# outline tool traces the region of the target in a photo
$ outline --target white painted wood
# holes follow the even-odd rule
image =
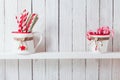
[[[57,52],[58,50],[58,0],[46,0],[46,52]],[[46,60],[46,80],[58,80],[58,60]]]
[[[0,26],[0,43],[1,49],[0,47],[0,52],[3,52],[4,50],[4,41],[5,43],[4,38],[4,34],[5,36],[4,32],[5,28],[3,27],[5,26],[4,23],[5,22],[4,15],[5,14],[4,11],[5,6],[4,8],[5,3],[4,5],[4,0],[0,0],[0,9],[1,7],[0,12],[0,19],[1,17]],[[5,78],[5,61],[4,60],[0,60],[0,80],[4,80]]]
[[[61,52],[66,51],[72,51],[72,37],[73,39],[72,34],[73,34],[72,31],[72,0],[60,0],[60,14],[59,12],[60,16],[60,20],[59,31],[60,36],[59,34],[59,49]],[[59,76],[60,80],[72,80],[72,60],[60,60],[60,64],[59,62],[60,68],[59,66],[60,70],[58,71],[60,71]]]
[[[10,51],[13,52],[15,48],[15,46],[13,38],[11,34],[12,31],[15,31],[16,27],[17,27],[16,22],[15,16],[17,15],[17,1],[16,0],[12,0],[14,1],[12,2],[8,0],[6,0],[5,3],[5,51],[8,52]],[[13,4],[14,4],[14,5],[13,6]],[[12,10],[14,11],[11,11]],[[8,37],[8,35],[9,35],[9,36]]]
[[[42,42],[41,43],[39,47],[38,47],[36,52],[45,52],[45,3],[46,5],[45,0],[32,0],[33,9],[33,13],[37,13],[39,17],[39,18],[33,29],[34,32],[40,32],[43,36]],[[45,60],[33,60],[33,80],[45,80],[45,75],[46,77],[45,72],[46,71],[45,68],[46,70],[45,64]],[[35,43],[36,45],[40,36],[38,35],[36,35],[35,38]],[[35,6],[38,5],[40,6]]]
[[[113,41],[113,51],[116,51],[114,52],[119,51],[120,51],[120,43],[119,45],[120,36],[119,38],[120,33],[119,29],[120,23],[119,22],[120,18],[120,14],[118,13],[120,13],[120,9],[119,5],[120,1],[118,0],[114,0],[114,23],[113,27],[115,31],[115,33]]]
[[[114,59],[113,62],[112,73],[111,80],[115,79],[113,80],[119,80],[120,78],[119,73],[120,75],[120,70],[119,66],[120,64],[120,60],[118,59]]]
[[[86,80],[98,80],[98,60],[89,60],[91,59],[87,60],[86,65]]]
[[[99,0],[94,0],[90,1],[92,0],[87,0],[87,30],[96,30],[99,26]],[[98,60],[86,60],[86,80],[98,80]],[[88,43],[86,46],[88,46],[89,42]]]
[[[14,1],[12,2],[8,0],[5,0],[5,51],[9,51],[7,52],[11,51],[11,53],[14,49],[15,48],[13,39],[11,35],[11,32],[14,31],[17,26],[16,25],[15,15],[17,14],[17,1],[16,0],[12,0]],[[6,73],[5,79],[8,80],[15,80],[13,79],[18,80],[18,60],[11,60],[13,61],[6,60],[6,68],[5,72],[6,70],[5,75]],[[8,54],[10,54],[9,52]]]
[[[86,14],[85,16],[86,8],[86,1],[84,0],[73,0],[73,50],[74,52],[81,51],[85,51],[85,46],[86,32],[86,26],[85,28],[86,24],[85,20],[86,18]],[[72,72],[73,76],[73,80],[85,80],[85,60],[82,59],[82,60],[75,59],[77,60],[73,60],[73,74]]]
[[[113,24],[112,20],[113,22],[113,18],[112,7],[112,1],[114,0],[100,0],[100,26],[109,26],[111,28],[113,27],[112,23]],[[110,40],[108,46],[108,51],[111,52],[112,50],[112,40]]]
[[[58,80],[58,60],[46,60],[46,80]]]
[[[100,26],[105,26],[103,25],[107,26],[111,26],[109,27],[112,28],[112,16],[113,18],[112,14],[113,16],[112,9],[112,1],[114,0],[100,0]],[[108,59],[110,60],[106,59],[102,59],[104,60],[100,60],[100,67],[99,71],[100,69],[99,74],[100,78],[99,76],[100,79],[98,80],[111,80],[111,74],[112,64],[112,60]],[[108,46],[108,50],[109,52],[112,51],[112,38],[109,42]]]
[[[19,80],[32,80],[32,69],[33,71],[31,64],[32,66],[31,61],[32,60],[19,60]]]
[[[15,16],[17,12],[17,6],[18,6],[18,13],[22,12],[22,10],[26,8],[29,11],[31,11],[31,0],[15,0],[9,1],[10,0],[5,0],[5,9],[4,6],[4,0],[0,0],[0,19],[1,17],[0,26],[1,26],[0,31],[0,47],[1,45],[0,52],[0,59],[53,59],[51,60],[46,60],[46,64],[44,60],[33,60],[33,68],[32,67],[32,60],[20,60],[19,65],[17,60],[6,60],[6,62],[3,61],[5,60],[0,60],[0,80],[34,80],[49,80],[47,79],[54,80],[60,79],[63,80],[85,80],[85,75],[84,75],[86,72],[86,80],[98,80],[98,76],[100,80],[118,80],[120,79],[119,74],[120,71],[119,66],[120,64],[118,58],[120,58],[119,52],[117,51],[120,51],[119,46],[120,48],[119,40],[120,30],[119,32],[120,20],[120,12],[119,5],[120,1],[118,0],[65,0],[32,0],[33,4],[33,12],[37,12],[40,16],[40,20],[35,26],[34,31],[39,31],[43,34],[47,36],[46,39],[46,47],[45,46],[45,39],[43,39],[42,45],[38,48],[37,52],[38,52],[37,54],[29,55],[20,55],[14,54],[13,55],[12,50],[14,47],[14,43],[13,43],[11,35],[10,36],[11,31],[16,30],[16,26]],[[85,44],[85,30],[93,29],[94,30],[99,27],[99,23],[100,21],[100,25],[108,25],[112,28],[112,19],[114,16],[114,25],[113,27],[115,31],[115,35],[113,41],[113,50],[117,53],[110,53],[112,52],[104,53],[100,53],[82,52],[80,51],[85,51],[85,47],[88,47]],[[60,13],[57,13],[58,8],[58,4],[55,4],[59,1],[60,1]],[[60,14],[60,25],[58,28],[58,14]],[[60,60],[60,64],[58,64],[58,60],[52,60],[54,59],[70,59],[68,60]],[[114,13],[112,10],[112,1],[114,1]],[[109,47],[109,51],[112,51],[112,44],[111,42]],[[44,32],[45,24],[45,19],[46,19],[46,35]],[[106,59],[104,60],[100,60],[100,65],[99,65],[98,60],[93,60],[95,59]],[[94,59],[92,60],[87,60],[86,65],[84,59]],[[87,11],[87,16],[84,10],[85,6]],[[113,61],[113,66],[111,58],[116,59],[114,60]],[[61,52],[58,53],[58,46]],[[60,69],[60,73],[58,73],[58,69]],[[72,64],[72,59],[75,59]],[[74,52],[72,54],[72,47]],[[5,18],[4,15],[4,9],[5,11]],[[5,19],[5,26],[4,23],[4,17]],[[45,49],[46,48],[47,54],[45,51],[44,53]],[[84,40],[81,40],[81,38],[84,38]],[[62,52],[64,51],[70,51],[68,52]],[[35,42],[36,43],[37,41],[37,37]],[[99,69],[98,64],[101,68]],[[100,71],[98,74],[98,70],[101,70]],[[83,21],[86,19],[88,21]],[[87,26],[84,25],[87,23]],[[59,42],[60,45],[58,45],[58,42]],[[4,51],[5,48],[6,54]],[[78,60],[78,59],[82,59],[83,60]],[[17,1],[18,1],[18,5],[17,5]],[[99,5],[100,3],[100,7],[99,9]],[[45,14],[46,14],[46,18],[45,18]],[[56,51],[55,53],[52,51]],[[60,34],[60,36],[57,35]],[[46,11],[45,9],[46,6]],[[100,13],[99,11],[100,8]],[[99,18],[100,15],[100,20]],[[60,38],[59,40],[57,39]],[[76,52],[79,51],[81,52]]]
[[[38,47],[36,52],[45,52],[45,10],[46,12],[45,7],[45,0],[33,0],[32,3],[33,7],[32,10],[33,8],[33,13],[37,13],[39,18],[33,29],[33,32],[40,32],[42,36],[43,36],[42,41],[39,47]],[[35,40],[34,38],[35,41],[35,45],[38,43],[40,35],[35,35]],[[35,6],[38,5],[40,6]]]
[[[46,51],[58,51],[58,0],[53,0],[49,1],[51,0],[46,0]]]
[[[6,63],[6,80],[19,80],[18,77],[19,76],[18,73],[18,60],[7,60]]]
[[[86,20],[85,22],[86,18],[86,1],[84,0],[73,0],[73,51],[85,51],[85,47],[86,33]]]
[[[111,59],[109,58],[115,59],[120,58],[120,52],[112,53],[99,53],[85,52],[41,52],[43,53],[39,53],[28,55],[23,55],[11,54],[3,55],[5,54],[0,55],[0,59]]]
[[[45,64],[45,60],[33,60],[33,80],[45,80],[46,74],[45,76],[46,72],[45,74],[46,71],[45,68],[46,70]]]
[[[0,60],[0,80],[5,80],[6,78],[5,72],[6,74],[5,69],[5,60]]]
[[[85,60],[84,59],[80,59],[79,61],[79,59],[75,59],[74,61],[73,59],[73,80],[85,80],[85,69],[86,71],[85,67],[86,69],[85,64]]]
[[[33,61],[31,60],[19,60],[19,80],[32,80],[32,76],[33,78],[32,73],[32,68],[33,70],[32,65]],[[32,12],[31,9],[31,0],[18,0],[18,12],[20,13],[25,9],[30,12]]]
[[[119,24],[120,16],[120,6],[119,8],[120,4],[119,6],[120,1],[118,0],[114,0],[114,8],[113,6],[114,14],[113,16],[114,18],[113,22],[114,20],[113,28],[115,32],[114,38],[113,41],[113,50],[114,52],[119,51],[120,51],[120,45],[119,41],[120,37],[119,38],[120,33],[119,29],[120,23]],[[120,75],[120,67],[119,69],[120,64],[120,60],[118,59],[114,60],[113,61],[112,74],[111,78],[113,78],[111,80],[115,79],[113,80],[119,80],[120,78],[119,73]]]
[[[102,59],[104,60],[100,60],[100,68],[99,79],[102,80],[113,80],[111,79],[112,71],[112,60],[110,59]]]
[[[4,15],[5,14],[4,11],[4,0],[0,0],[0,7],[1,7],[0,11],[0,15],[1,19],[0,24],[1,28],[0,26],[0,41],[1,39],[0,44],[1,48],[0,49],[1,52],[4,51],[4,28],[5,30],[4,25],[5,27],[4,22],[5,22]]]

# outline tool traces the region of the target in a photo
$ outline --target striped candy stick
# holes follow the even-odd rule
[[[29,30],[32,29],[34,25],[33,25],[33,23],[35,24],[36,21],[35,20],[36,17],[37,17],[37,14],[34,13],[30,14],[29,18],[28,18],[28,21],[27,21],[27,28],[26,29],[27,32],[32,32]],[[34,22],[35,21],[35,22]]]
[[[38,15],[35,15],[33,18],[32,23],[31,23],[29,28],[28,31],[28,32],[32,32],[32,30],[34,26],[38,19]]]
[[[23,10],[23,12],[20,17],[21,21],[21,23],[20,23],[22,26],[22,32],[24,32],[24,28],[26,28],[26,24],[29,12],[28,12],[25,10],[27,9]]]
[[[27,20],[26,24],[26,28],[24,28],[24,31],[28,32],[28,30],[31,19],[32,14],[30,14]]]

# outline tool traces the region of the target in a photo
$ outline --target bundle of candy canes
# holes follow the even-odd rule
[[[18,32],[23,33],[28,33],[32,32],[32,30],[34,26],[38,19],[38,15],[35,13],[31,13],[30,15],[28,11],[25,10],[27,9],[23,10],[23,11],[20,16],[16,16],[16,18],[18,26]]]
[[[103,36],[110,35],[112,38],[114,34],[114,31],[113,30],[108,27],[110,26],[103,26],[99,28],[98,28],[96,32],[91,30],[87,32],[87,39],[90,40],[91,40],[91,36]]]

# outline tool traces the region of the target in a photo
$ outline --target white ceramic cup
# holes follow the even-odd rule
[[[28,33],[24,33],[12,32],[13,38],[15,43],[15,47],[14,52],[20,54],[24,54],[22,55],[26,54],[30,54],[35,53],[36,50],[40,44],[42,40],[42,35],[40,33],[36,32]],[[34,44],[34,36],[35,34],[39,34],[40,38],[39,36],[39,40],[36,46]]]
[[[107,52],[108,48],[108,44],[110,36],[111,35],[98,36],[99,35],[96,36],[92,35],[91,37],[95,39],[93,40],[91,40],[89,44],[89,51],[94,52]],[[105,40],[97,40],[99,39],[107,39]]]

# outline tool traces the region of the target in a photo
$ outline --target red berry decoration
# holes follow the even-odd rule
[[[111,35],[113,38],[114,32],[114,31],[107,26],[103,26],[99,28],[95,31],[97,32],[93,31],[88,31],[87,34],[87,39],[90,40],[91,40],[91,35],[99,35],[97,36],[102,35],[103,36],[107,35]]]
[[[22,45],[23,46],[20,46],[21,51],[27,50],[26,49],[26,47]]]

